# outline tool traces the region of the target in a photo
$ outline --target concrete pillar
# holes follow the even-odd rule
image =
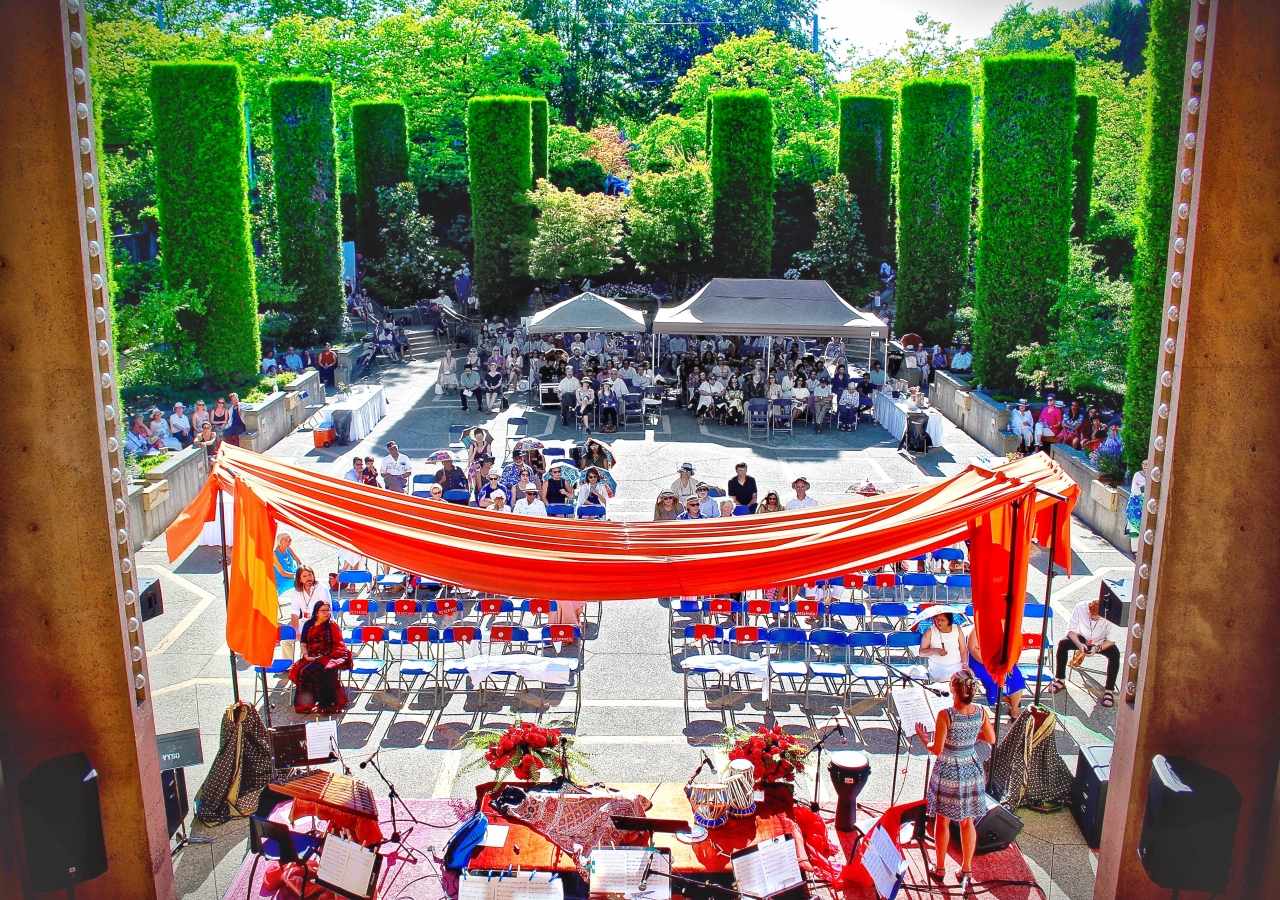
[[[106,293],[93,279],[104,272],[98,190],[83,0],[7,0],[0,4],[0,225],[0,396],[5,397],[0,449],[0,535],[3,685],[0,689],[0,898],[30,897],[14,788],[38,762],[70,752],[84,751],[98,771],[109,872],[75,889],[79,898],[173,898],[174,894],[150,698],[145,659],[133,663],[130,653],[142,635],[129,632],[128,617],[136,612],[137,573],[128,557],[127,504],[115,507],[127,487],[127,477],[113,484],[112,472],[123,467],[119,420],[116,391],[109,342]]]
[[[1154,540],[1139,552],[1136,591],[1148,597],[1141,637],[1133,637],[1139,668],[1123,667],[1120,688],[1134,681],[1133,701],[1121,703],[1095,894],[1096,900],[1167,898],[1146,876],[1136,852],[1145,808],[1150,762],[1155,753],[1187,757],[1229,774],[1244,800],[1225,899],[1265,897],[1269,848],[1274,847],[1280,736],[1277,618],[1280,612],[1276,575],[1280,568],[1280,365],[1280,200],[1280,19],[1273,0],[1193,0],[1183,107],[1183,135],[1178,170],[1190,169],[1190,183],[1177,182],[1162,339],[1174,338],[1173,351],[1161,350],[1155,403],[1168,417],[1153,416],[1151,467],[1161,470],[1148,495],[1157,502],[1141,526]],[[1257,363],[1243,372],[1234,363],[1243,351]]]

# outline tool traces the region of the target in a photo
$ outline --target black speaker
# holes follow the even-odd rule
[[[980,855],[1006,849],[1017,837],[1025,825],[1017,817],[984,791],[982,795],[986,808],[984,815],[975,822],[977,837],[975,854]],[[960,835],[958,822],[952,821],[951,826],[953,840],[959,847]]]
[[[18,794],[28,872],[32,887],[37,893],[61,890],[103,875],[108,867],[101,817],[97,774],[85,753],[76,753],[48,760],[40,764],[18,784]]]
[[[172,838],[181,828],[189,811],[189,805],[184,768],[169,769],[160,772],[165,807],[168,835]]]
[[[1149,878],[1158,886],[1168,889],[1218,893],[1225,889],[1229,876],[1232,852],[1242,803],[1241,796],[1228,776],[1188,759],[1155,755],[1151,764],[1146,806],[1138,853]]]
[[[140,578],[139,608],[141,612],[141,621],[148,621],[164,613],[160,581],[155,578]]]
[[[1112,744],[1081,746],[1071,794],[1071,810],[1090,848],[1099,849],[1109,781],[1109,771],[1112,752]]]
[[[1114,624],[1123,627],[1127,626],[1129,615],[1129,607],[1133,582],[1131,578],[1123,579],[1103,579],[1099,591],[1100,614]]]

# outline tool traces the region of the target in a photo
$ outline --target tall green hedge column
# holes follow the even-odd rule
[[[1047,339],[1056,292],[1051,282],[1064,279],[1068,271],[1073,188],[1072,146],[1076,115],[1074,58],[1049,54],[1020,54],[984,60],[982,161],[980,223],[976,271],[974,342],[974,373],[987,387],[1004,388],[1014,384],[1016,367],[1009,355],[1018,345]]]
[[[528,97],[499,96],[474,98],[468,104],[467,133],[474,247],[474,283],[484,314],[512,314],[524,298],[527,279],[514,271],[513,246],[532,232],[531,207],[524,195],[531,189],[531,103]]]
[[[1139,467],[1147,455],[1154,398],[1166,272],[1170,238],[1171,211],[1176,174],[1182,94],[1190,0],[1153,0],[1150,7],[1150,27],[1145,54],[1150,87],[1146,99],[1144,147],[1141,182],[1139,186],[1138,231],[1134,272],[1132,315],[1127,364],[1123,426],[1124,459],[1131,470]]]
[[[549,165],[548,150],[549,110],[548,101],[544,98],[532,98],[531,103],[531,131],[532,177],[533,182],[547,178]]]
[[[1074,189],[1072,237],[1085,238],[1091,207],[1095,147],[1098,119],[1098,96],[1090,94],[1078,94],[1076,98],[1077,106],[1076,130],[1073,141],[1074,177]]]
[[[888,97],[847,95],[839,97],[840,119],[838,168],[846,177],[860,209],[865,236],[873,254],[892,254],[894,247],[893,229],[891,219],[894,100]]]
[[[713,195],[713,246],[716,274],[722,277],[764,278],[769,276],[773,241],[773,124],[771,102],[768,94],[760,90],[719,91],[711,97],[711,168]]]
[[[273,155],[282,277],[300,287],[299,299],[294,309],[296,338],[301,342],[328,341],[340,334],[344,304],[341,249],[331,81],[312,78],[293,78],[272,82],[269,87],[273,132]]]
[[[904,84],[901,93],[901,132],[898,183],[898,254],[897,307],[898,331],[918,333],[931,342],[950,339],[945,326],[946,316],[957,308],[967,281],[973,164],[972,88],[960,81],[922,80]]]
[[[357,204],[357,248],[365,258],[379,258],[382,254],[380,235],[384,222],[378,210],[377,191],[378,187],[392,187],[408,180],[408,159],[405,108],[400,102],[358,102],[351,106],[353,149]]]
[[[239,69],[233,62],[156,63],[151,70],[150,93],[154,126],[153,140],[163,273],[167,285],[176,289],[188,284],[202,294],[206,310],[194,334],[198,359],[208,380],[224,384],[246,379],[258,373],[261,358],[248,208],[243,95]]]

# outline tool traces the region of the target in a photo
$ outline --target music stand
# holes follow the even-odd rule
[[[368,900],[373,897],[381,869],[383,859],[382,855],[374,852],[373,868],[370,874],[370,881],[364,893],[358,893],[350,891],[325,881],[317,876],[313,879],[313,883],[335,894],[348,900]],[[324,859],[324,848],[323,843],[320,850],[322,864]]]
[[[310,757],[305,723],[293,725],[281,726],[268,730],[271,743],[273,768],[278,769],[305,768],[320,765],[340,759],[332,742],[327,755],[320,757]]]

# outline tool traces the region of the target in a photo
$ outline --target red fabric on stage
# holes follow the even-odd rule
[[[244,479],[234,483],[234,538],[227,605],[226,635],[229,648],[239,652],[251,665],[271,666],[277,640],[279,609],[273,568],[274,528],[267,507]]]
[[[1041,511],[1057,501],[1034,494],[1036,485],[1070,498],[1059,522],[1068,522],[1078,486],[1043,454],[990,470],[973,467],[950,479],[870,498],[858,497],[828,505],[761,516],[735,517],[699,522],[599,522],[521,517],[416,498],[317,474],[224,444],[211,480],[237,492],[234,571],[257,553],[257,567],[265,576],[263,611],[275,604],[274,583],[270,580],[272,542],[255,540],[252,553],[241,539],[241,492],[246,504],[267,509],[272,519],[394,567],[451,584],[504,595],[563,600],[626,599],[717,594],[775,584],[800,583],[833,574],[866,570],[971,538],[970,523],[1019,499]],[[211,506],[202,494],[168,533],[170,556],[176,559],[199,534],[190,523]],[[975,607],[989,608],[984,599],[993,589],[974,578]],[[244,521],[263,522],[265,515],[245,513]],[[1025,515],[1025,537],[1030,539],[1032,516]],[[1069,554],[1069,543],[1059,541],[1059,552]]]
[[[1022,495],[1006,505],[985,513],[970,522],[970,554],[975,627],[978,631],[983,664],[995,682],[1001,685],[1017,662],[1022,649],[1021,626],[1030,553],[1030,541],[1034,523],[1034,487],[1023,488]]]

